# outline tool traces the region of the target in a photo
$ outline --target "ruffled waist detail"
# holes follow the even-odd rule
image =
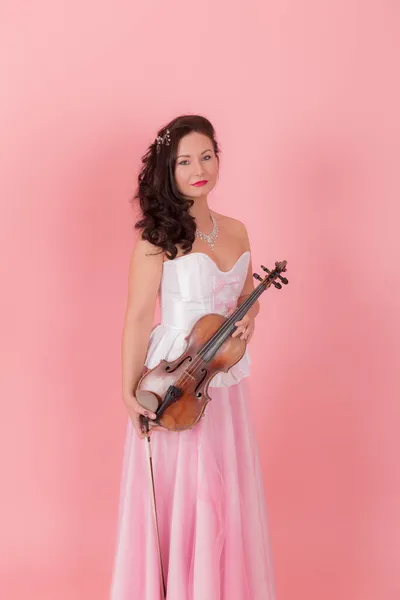
[[[169,361],[174,360],[180,356],[186,348],[187,343],[184,338],[190,333],[190,330],[177,328],[163,324],[158,324],[151,331],[145,362],[145,366],[150,369],[158,365],[162,359]],[[250,370],[251,360],[249,354],[247,347],[242,358],[226,372],[217,373],[210,382],[209,387],[222,387],[234,385],[244,378],[250,375]]]

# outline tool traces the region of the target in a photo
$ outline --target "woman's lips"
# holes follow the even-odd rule
[[[205,184],[209,182],[207,180],[204,180],[197,182],[194,184],[192,184],[192,185],[197,187],[205,185]]]

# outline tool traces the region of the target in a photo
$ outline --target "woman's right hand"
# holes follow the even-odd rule
[[[142,415],[151,419],[155,419],[156,415],[138,403],[138,402],[134,394],[123,400],[126,406],[133,425],[138,436],[141,439],[149,436],[152,434],[152,430],[161,429],[163,428],[159,426],[153,426],[150,424],[149,432],[143,431],[141,426],[140,417]]]

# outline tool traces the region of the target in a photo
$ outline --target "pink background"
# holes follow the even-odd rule
[[[128,201],[134,190],[140,157],[160,126],[182,112],[202,113],[214,122],[223,153],[220,181],[210,203],[214,209],[244,220],[251,236],[254,270],[287,258],[290,286],[280,292],[272,289],[263,296],[251,347],[253,405],[263,465],[279,600],[394,600],[400,597],[399,446],[399,235],[399,4],[392,1],[320,0],[164,2],[160,0],[56,3],[43,1],[7,4],[1,7],[1,240],[1,501],[0,596],[7,600],[107,600],[112,565],[123,440],[127,418],[120,391],[120,343],[133,219]]]

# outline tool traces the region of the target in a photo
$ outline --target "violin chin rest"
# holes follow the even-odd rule
[[[149,410],[155,413],[157,411],[159,404],[159,400],[157,396],[153,393],[149,391],[145,390],[138,390],[135,395],[137,400],[140,405]]]

